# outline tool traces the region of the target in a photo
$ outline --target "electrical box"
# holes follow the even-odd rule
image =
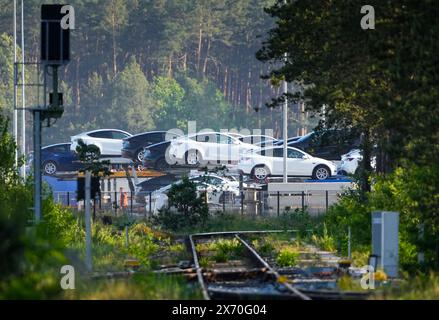
[[[378,268],[382,268],[389,277],[398,277],[399,261],[399,243],[398,239],[399,221],[399,212],[394,212],[378,211],[372,213],[372,255],[377,256],[377,264]]]
[[[41,61],[46,64],[55,65],[62,65],[67,64],[70,60],[70,30],[61,28],[61,21],[63,17],[61,10],[64,5],[57,4],[53,5],[41,5]]]

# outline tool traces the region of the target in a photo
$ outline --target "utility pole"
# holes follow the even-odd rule
[[[286,80],[286,78],[283,83],[283,88],[285,99],[283,107],[283,141],[284,139],[283,148],[283,182],[286,183],[288,182],[288,166],[287,161],[288,151],[287,147],[289,146],[287,145],[288,139],[288,101],[287,97],[288,89],[288,84]],[[285,54],[285,61],[287,61],[287,54]]]
[[[41,56],[40,60],[44,70],[44,104],[32,108],[34,124],[34,159],[33,163],[34,179],[34,214],[35,222],[38,223],[41,219],[42,200],[41,189],[42,182],[41,167],[41,151],[42,143],[41,139],[42,131],[42,122],[47,120],[47,126],[51,126],[51,120],[56,119],[61,117],[64,111],[63,104],[63,96],[58,90],[58,68],[70,62],[70,36],[69,29],[62,29],[61,22],[63,16],[61,12],[63,5],[41,5],[41,48],[40,52]],[[47,92],[47,78],[49,67],[52,72],[52,92]],[[47,96],[49,96],[49,103],[47,103]]]
[[[17,11],[17,7],[16,0],[14,0],[14,13],[13,26],[14,32],[13,30],[14,36],[14,94],[13,101],[14,105],[13,122],[14,138],[16,143],[18,144],[18,121],[17,98],[17,75],[15,71],[15,67],[17,62],[17,23],[16,19]],[[18,164],[18,150],[15,150],[15,165],[17,168]]]
[[[287,97],[288,89],[288,84],[285,76],[285,78],[283,84],[284,101],[283,110],[283,142],[284,140],[283,147],[283,181],[284,183],[288,183],[288,168],[287,161],[288,151],[287,147],[288,137],[288,101]],[[288,56],[287,52],[284,55],[285,66],[287,64]],[[286,7],[287,3],[287,0],[284,0],[284,4]]]
[[[87,269],[90,273],[92,270],[92,251],[91,246],[92,248],[91,229],[91,203],[90,205],[91,197],[91,174],[90,170],[86,170],[85,173],[85,210],[85,216],[86,238],[86,261],[85,259]]]
[[[22,106],[21,117],[22,121],[21,128],[21,138],[22,136],[21,145],[21,156],[26,156],[26,109],[25,111],[26,106],[25,83],[25,53],[24,30],[24,7],[23,0],[21,0],[21,37],[22,69]],[[21,167],[21,175],[24,180],[26,177],[26,171],[25,162]]]

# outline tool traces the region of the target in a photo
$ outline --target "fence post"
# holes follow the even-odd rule
[[[96,194],[95,197],[93,200],[93,221],[96,221]]]
[[[151,217],[152,213],[152,192],[150,192],[149,195],[149,214]]]
[[[67,206],[70,207],[70,192],[67,192]]]
[[[226,191],[223,191],[223,213],[225,213],[226,209]]]
[[[280,191],[277,191],[277,215],[279,218],[280,214]]]
[[[304,211],[305,207],[305,193],[303,190],[301,195],[302,199],[302,211]]]
[[[326,197],[326,211],[328,211],[329,207],[329,194],[328,190],[325,191]]]
[[[244,213],[244,193],[241,189],[241,215],[245,214]]]
[[[133,213],[133,191],[131,191],[130,207],[131,215],[132,217]]]
[[[351,228],[349,225],[348,230],[348,258],[351,259]]]

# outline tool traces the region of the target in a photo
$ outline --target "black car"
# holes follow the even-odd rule
[[[303,136],[295,136],[297,137],[288,138],[287,141],[287,145],[300,139]],[[283,145],[283,141],[285,140],[280,139],[282,140],[279,140],[273,143],[274,146],[279,146]]]
[[[352,130],[344,129],[330,129],[317,132],[315,131],[303,136],[298,140],[288,143],[288,146],[300,149],[312,155],[312,156],[321,158],[332,161],[341,159],[341,155],[345,154],[351,150],[360,147],[360,134]]]
[[[123,140],[123,146],[121,151],[122,153],[122,157],[134,160],[136,162],[142,162],[143,158],[143,149],[146,147],[180,136],[166,131],[154,131],[152,132],[148,132],[132,136]]]
[[[168,151],[171,141],[165,141],[160,143],[152,145],[148,147],[144,148],[143,155],[142,165],[146,168],[151,168],[157,170],[163,170],[169,168],[173,164],[169,156]]]

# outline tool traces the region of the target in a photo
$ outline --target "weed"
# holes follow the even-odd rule
[[[283,248],[285,249],[281,249],[276,259],[277,264],[281,267],[292,267],[296,265],[298,260],[299,254],[298,252],[293,250],[290,248]]]

